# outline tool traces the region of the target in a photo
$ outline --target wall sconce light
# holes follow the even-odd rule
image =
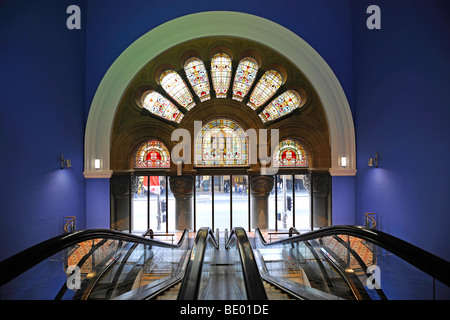
[[[346,167],[347,165],[347,158],[344,156],[343,156],[340,158],[341,162],[341,167]]]
[[[374,158],[369,158],[368,165],[368,166],[373,167],[373,166],[378,167],[378,154],[376,151],[375,156]]]
[[[69,159],[64,159],[64,156],[61,152],[60,159],[61,169],[68,168],[72,167],[71,166],[71,160]]]
[[[95,160],[94,158],[94,168],[97,170],[101,168],[101,159],[96,158]]]

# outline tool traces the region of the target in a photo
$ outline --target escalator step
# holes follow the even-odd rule
[[[269,300],[295,300],[295,299],[291,297],[291,296],[279,289],[273,285],[265,281],[263,281],[264,287],[265,287],[267,296]]]
[[[168,289],[156,297],[156,300],[176,300],[178,296],[179,291],[181,286],[181,282],[177,284]]]

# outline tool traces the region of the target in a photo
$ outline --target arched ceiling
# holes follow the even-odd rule
[[[124,104],[131,103],[129,94],[136,80],[146,76],[140,72],[164,54],[172,52],[172,48],[198,39],[223,37],[252,40],[257,48],[271,48],[270,54],[278,53],[286,58],[284,63],[291,63],[299,69],[311,85],[308,100],[310,104],[301,115],[309,115],[309,125],[320,124],[322,129],[315,132],[307,131],[302,118],[295,114],[296,120],[289,122],[294,116],[284,120],[294,127],[303,128],[306,136],[322,141],[323,132],[327,132],[326,143],[313,143],[314,147],[329,153],[331,159],[321,159],[328,164],[316,166],[327,168],[332,176],[352,176],[356,174],[356,154],[355,131],[351,111],[343,89],[334,73],[318,52],[300,37],[286,28],[271,21],[257,16],[238,12],[222,11],[210,11],[186,15],[164,23],[144,34],[123,51],[108,70],[99,85],[92,102],[87,121],[85,136],[84,173],[85,178],[109,178],[114,170],[127,167],[128,160],[115,156],[124,154],[140,135],[160,135],[164,133],[170,137],[169,133],[174,127],[153,118],[141,116],[138,120],[135,109],[120,107]],[[315,92],[325,114],[326,122],[322,122],[323,118],[317,108],[312,107],[314,102]],[[281,120],[268,126],[279,126],[281,130],[287,131]],[[347,157],[346,166],[341,165],[340,157]],[[225,113],[232,108],[225,110],[219,106],[214,107]],[[316,91],[311,94],[311,87]],[[97,167],[98,159],[101,165]],[[268,53],[262,52],[263,57]]]
[[[112,134],[111,159],[111,170],[116,171],[132,171],[132,155],[137,145],[147,138],[160,138],[170,149],[176,142],[170,142],[170,133],[177,128],[184,128],[193,133],[193,121],[206,122],[216,117],[227,117],[240,123],[244,129],[280,129],[280,139],[289,138],[301,139],[312,156],[311,168],[327,170],[330,166],[330,158],[329,135],[325,113],[316,92],[304,74],[290,61],[277,51],[257,42],[235,37],[205,37],[184,42],[165,51],[147,63],[134,78],[123,95],[116,113]],[[203,102],[194,94],[196,106],[188,111],[183,108],[164,91],[159,82],[159,74],[168,68],[175,70],[187,81],[183,68],[183,61],[193,55],[202,59],[209,73],[211,56],[218,52],[226,52],[232,59],[234,72],[241,58],[252,56],[258,61],[259,65],[257,76],[249,92],[241,102],[231,99],[233,81],[232,77],[227,98],[216,98],[211,84],[211,99]],[[180,123],[171,122],[152,114],[140,106],[140,96],[148,89],[155,90],[171,100],[185,114]],[[276,96],[290,89],[298,90],[304,100],[301,107],[278,119],[264,123],[258,115]],[[254,110],[247,105],[252,90],[265,71],[275,69],[282,73],[284,81],[280,88],[266,103]],[[193,171],[192,166],[185,168]],[[254,165],[253,170],[258,170]]]

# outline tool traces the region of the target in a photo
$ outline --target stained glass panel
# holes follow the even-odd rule
[[[192,57],[187,60],[184,65],[184,69],[187,77],[190,83],[196,94],[197,94],[201,101],[205,101],[210,99],[210,89],[208,77],[206,69],[203,61],[196,57]]]
[[[247,105],[254,110],[265,103],[269,99],[272,97],[282,84],[283,79],[281,75],[278,71],[274,70],[267,70],[261,78],[256,85],[250,97],[249,101]]]
[[[308,167],[308,155],[305,148],[302,144],[295,140],[290,139],[286,139],[281,141],[275,149],[273,157],[273,167]]]
[[[293,90],[288,90],[280,95],[271,102],[259,115],[259,116],[263,122],[272,121],[285,115],[291,112],[295,109],[299,107],[301,103],[301,97],[299,93]]]
[[[140,146],[135,154],[135,159],[134,164],[135,168],[170,168],[170,155],[169,151],[165,145],[161,142],[157,140],[149,140]]]
[[[231,59],[227,54],[223,53],[215,54],[211,60],[211,76],[214,89],[216,93],[216,98],[226,98],[227,94],[230,84],[232,69],[232,63]]]
[[[179,123],[182,119],[184,115],[183,115],[175,105],[162,95],[157,92],[153,90],[148,90],[142,95],[141,100],[141,106],[149,111],[154,114],[162,118]]]
[[[196,138],[195,147],[195,165],[203,167],[225,167],[248,166],[248,158],[247,139],[243,130],[238,124],[230,120],[224,119],[216,119],[206,124],[198,134]]]
[[[176,101],[182,106],[188,110],[189,110],[196,105],[191,94],[185,83],[181,77],[176,71],[172,70],[167,70],[162,73],[160,77],[160,81],[161,85],[166,92]]]
[[[248,57],[241,60],[237,68],[236,73],[234,80],[233,91],[233,99],[240,101],[246,96],[254,81],[256,77],[257,72],[259,68],[258,64],[255,59],[251,58],[252,57]]]

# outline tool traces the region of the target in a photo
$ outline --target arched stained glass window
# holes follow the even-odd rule
[[[308,167],[308,155],[303,145],[297,141],[292,139],[286,139],[281,141],[275,149],[273,156],[273,167]]]
[[[254,81],[256,77],[259,67],[257,61],[250,57],[248,57],[241,60],[237,68],[234,80],[233,89],[233,99],[240,101],[246,96]]]
[[[167,70],[162,73],[160,77],[160,83],[163,88],[175,101],[188,110],[189,110],[196,105],[191,94],[185,83],[181,77],[176,71],[172,70]]]
[[[293,90],[288,90],[277,97],[267,106],[264,109],[259,115],[259,116],[264,123],[268,121],[272,121],[285,115],[291,112],[297,108],[301,105],[301,97],[299,93]]]
[[[226,98],[227,94],[230,85],[232,70],[232,60],[227,54],[223,53],[216,53],[211,60],[211,74],[212,82],[217,98]]]
[[[247,139],[244,130],[236,123],[227,119],[216,119],[206,124],[198,134],[195,143],[195,166],[200,167],[229,167],[248,166],[248,158]]]
[[[201,101],[205,101],[210,99],[210,88],[209,84],[208,75],[203,61],[196,57],[192,57],[187,60],[184,65],[184,69],[187,77],[192,87],[197,95]]]
[[[149,140],[139,146],[139,147],[135,154],[134,163],[134,168],[170,168],[170,155],[169,151],[165,145],[161,142],[157,140]]]
[[[153,90],[149,90],[144,92],[141,98],[141,106],[149,111],[154,114],[162,118],[179,123],[182,119],[184,115],[183,115],[175,105],[162,95],[157,92]]]
[[[271,98],[280,87],[282,83],[283,79],[281,75],[278,71],[274,70],[267,70],[258,82],[253,90],[247,105],[254,110],[265,103],[269,99]]]

